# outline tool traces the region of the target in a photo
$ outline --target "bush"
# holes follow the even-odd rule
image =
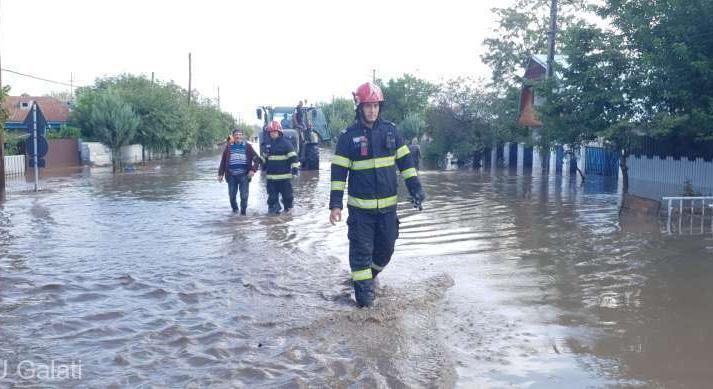
[[[5,146],[5,155],[18,155],[23,154],[23,150],[21,146],[27,139],[29,139],[25,133],[19,133],[9,132],[5,131],[5,140],[4,138]]]
[[[67,138],[72,139],[77,139],[81,137],[81,131],[79,128],[70,126],[64,126],[59,129],[60,130],[54,131],[51,130],[47,132],[47,139],[63,139]]]

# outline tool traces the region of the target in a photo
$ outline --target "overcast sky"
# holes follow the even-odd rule
[[[304,98],[311,102],[328,101],[334,96],[348,97],[358,84],[370,80],[374,68],[378,78],[388,79],[407,73],[436,82],[459,76],[488,77],[489,71],[481,62],[482,42],[495,25],[490,8],[510,4],[509,0],[456,1],[446,0],[417,2],[380,0],[344,1],[328,0],[278,1],[172,0],[0,0],[0,46],[3,68],[68,83],[72,73],[76,84],[89,85],[98,77],[129,73],[150,75],[153,71],[157,78],[165,81],[172,80],[186,88],[188,80],[188,51],[193,56],[193,87],[202,95],[215,98],[220,87],[221,109],[254,122],[254,108],[259,104],[291,105]],[[13,95],[24,93],[39,95],[57,91],[69,91],[69,87],[34,80],[3,72],[2,83],[11,86]]]

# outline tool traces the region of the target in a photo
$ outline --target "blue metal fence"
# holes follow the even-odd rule
[[[585,153],[586,163],[586,170],[585,174],[589,175],[618,176],[619,166],[619,155],[614,151],[599,147],[586,147]]]

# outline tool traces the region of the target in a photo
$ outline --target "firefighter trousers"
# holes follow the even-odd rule
[[[293,192],[291,179],[284,179],[280,180],[267,180],[267,192],[268,196],[267,200],[269,213],[279,213],[281,209],[279,201],[279,197],[282,196],[282,203],[285,211],[290,210],[293,206]]]
[[[363,211],[350,206],[347,222],[349,243],[349,259],[355,291],[355,297],[359,306],[370,306],[374,299],[374,277],[385,268],[393,255],[395,243],[399,233],[399,221],[395,211],[384,213],[375,213]]]

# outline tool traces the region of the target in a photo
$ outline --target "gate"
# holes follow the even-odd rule
[[[586,161],[585,168],[586,169],[585,174],[590,175],[613,176],[618,176],[619,166],[619,155],[614,151],[599,147],[586,147],[585,154]]]

